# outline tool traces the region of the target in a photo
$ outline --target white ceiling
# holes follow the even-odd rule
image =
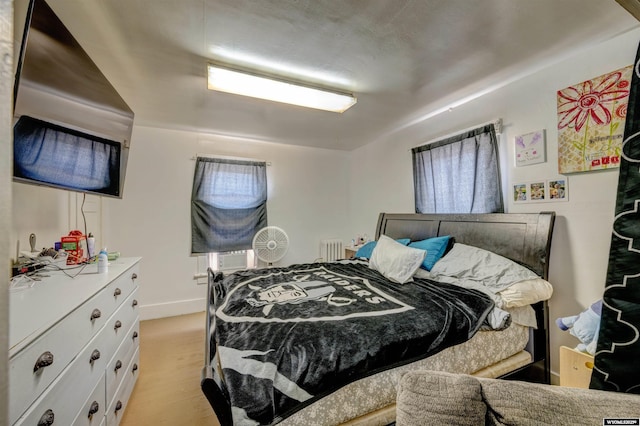
[[[194,130],[290,144],[348,150],[359,147],[469,95],[508,82],[526,72],[562,58],[571,52],[637,27],[639,22],[613,0],[60,0],[46,0],[135,112],[138,125]],[[341,115],[206,90],[206,63],[215,60],[354,93],[359,103]]]

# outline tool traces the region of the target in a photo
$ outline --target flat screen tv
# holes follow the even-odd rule
[[[122,197],[134,117],[134,113],[50,7],[44,0],[30,0],[16,70],[14,94],[14,181],[41,185],[118,198]]]

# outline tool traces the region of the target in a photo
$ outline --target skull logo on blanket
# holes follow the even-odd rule
[[[409,310],[413,308],[375,287],[366,278],[339,274],[328,271],[321,266],[312,269],[298,270],[285,272],[281,271],[249,278],[233,285],[225,302],[216,312],[217,316],[227,321],[234,322],[256,321],[261,322],[313,321],[322,320],[340,320],[351,317],[381,315]]]

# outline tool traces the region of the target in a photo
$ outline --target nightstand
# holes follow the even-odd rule
[[[565,346],[560,346],[560,386],[583,388],[589,388],[590,381],[594,363],[594,357],[590,355]]]
[[[362,246],[362,245],[358,246],[351,246],[345,247],[345,257],[346,259],[350,259],[354,257],[357,252]]]

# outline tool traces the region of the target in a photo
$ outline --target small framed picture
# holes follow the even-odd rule
[[[545,181],[535,181],[537,182],[532,182],[528,184],[529,189],[530,199],[533,202],[542,202],[548,199],[548,193]]]
[[[529,201],[528,193],[527,188],[527,184],[525,183],[520,183],[518,184],[514,184],[513,187],[513,201],[516,203],[521,203]]]
[[[549,180],[547,181],[549,192],[549,201],[568,201],[568,182],[566,178],[559,178],[557,179]]]
[[[515,137],[515,163],[517,167],[546,162],[546,143],[545,130],[543,129],[537,131]]]

